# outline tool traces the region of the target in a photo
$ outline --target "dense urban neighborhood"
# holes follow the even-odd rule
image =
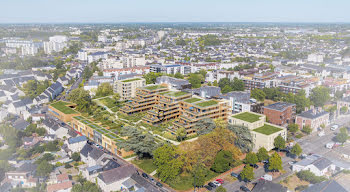
[[[350,192],[350,111],[350,24],[302,24],[182,23],[150,24],[127,24],[0,24],[0,192],[7,192],[133,192],[213,191],[218,192],[232,191],[273,192],[301,191],[306,192]]]

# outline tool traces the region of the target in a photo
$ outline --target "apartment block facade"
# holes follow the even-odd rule
[[[286,141],[287,137],[287,129],[283,127],[271,124],[266,122],[266,116],[261,114],[250,112],[243,112],[236,114],[229,117],[229,123],[233,125],[241,126],[245,126],[246,127],[250,130],[253,140],[253,151],[257,151],[262,147],[269,151],[273,149],[274,147],[274,139],[279,136],[282,136]]]
[[[122,100],[127,100],[131,98],[136,96],[136,92],[137,88],[142,87],[144,87],[146,84],[146,80],[142,78],[130,78],[132,79],[119,80],[114,82],[114,92],[119,94]]]
[[[283,102],[278,102],[267,106],[265,106],[263,107],[264,115],[266,115],[268,122],[273,124],[285,127],[289,125],[287,124],[294,123],[296,115],[296,105],[294,104]]]

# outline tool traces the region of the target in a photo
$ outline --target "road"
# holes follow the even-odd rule
[[[300,145],[303,150],[304,154],[314,153],[329,158],[334,161],[339,161],[336,155],[333,154],[333,150],[325,147],[326,144],[333,141],[332,139],[336,136],[334,135],[339,132],[339,129],[335,131],[331,131],[329,126],[325,128],[325,136],[319,137],[317,133],[313,133],[300,139],[296,141]],[[282,157],[283,165],[283,169],[287,172],[284,174],[274,179],[273,182],[277,183],[293,173],[289,164],[293,159],[289,157]],[[229,191],[239,191],[240,186],[245,185],[245,182],[235,181],[236,182],[226,183],[223,186]],[[346,115],[340,117],[334,121],[334,124],[338,124],[340,127],[344,126],[349,125],[350,121],[350,115]],[[253,182],[257,181],[260,177],[266,174],[263,168],[259,167],[259,169],[254,170],[255,176],[256,179]]]

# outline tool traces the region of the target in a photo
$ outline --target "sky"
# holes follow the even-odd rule
[[[346,22],[350,22],[350,0],[0,0],[0,23],[113,23],[136,22]]]

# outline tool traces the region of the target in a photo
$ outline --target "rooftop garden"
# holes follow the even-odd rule
[[[242,113],[235,115],[231,116],[233,117],[237,119],[238,119],[251,123],[255,122],[259,120],[261,116],[260,115],[252,114],[254,113],[245,112],[243,113]]]
[[[77,112],[71,108],[66,105],[70,105],[71,103],[60,101],[57,102],[50,105],[52,106],[52,107],[60,111],[65,114],[76,114],[79,112]]]
[[[210,101],[206,101],[195,104],[200,107],[208,107],[209,106],[218,104],[218,102],[214,100],[208,100]]]
[[[127,82],[131,82],[134,81],[141,80],[141,78],[136,78],[132,79],[129,79],[121,81],[125,83]]]
[[[270,135],[277,132],[282,130],[282,129],[268,124],[264,124],[264,126],[254,129],[253,131],[267,135]]]
[[[149,86],[143,88],[151,91],[159,89],[168,88],[166,86],[158,85],[153,85]]]
[[[197,102],[202,100],[203,99],[195,98],[192,98],[184,100],[184,102],[191,103]]]

